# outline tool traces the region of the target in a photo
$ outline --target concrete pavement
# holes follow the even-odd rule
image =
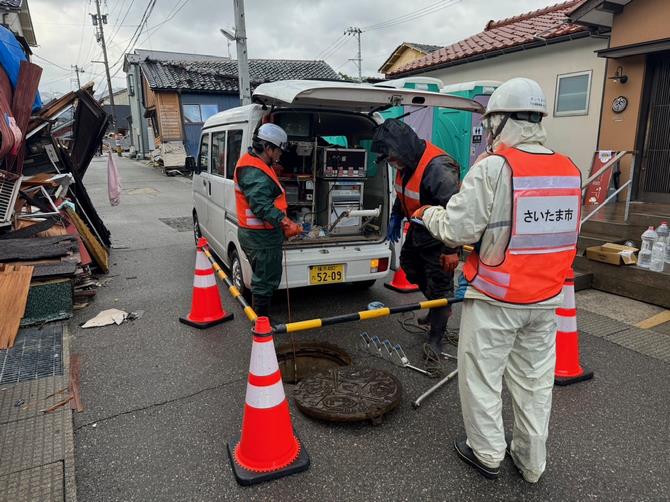
[[[188,218],[191,212],[190,180],[166,177],[159,171],[126,159],[118,161],[124,188],[120,206],[112,208],[107,201],[105,162],[96,158],[84,179],[93,201],[112,232],[113,245],[109,279],[88,308],[78,312],[70,325],[74,338],[72,351],[82,355],[81,386],[85,412],[75,415],[75,454],[78,498],[83,501],[260,500],[580,500],[598,497],[613,500],[661,500],[670,493],[668,424],[670,404],[667,382],[668,366],[655,352],[651,358],[608,341],[607,336],[625,332],[627,326],[613,319],[580,318],[582,332],[589,330],[600,336],[581,336],[583,359],[597,373],[592,382],[555,390],[547,472],[537,486],[522,482],[509,460],[504,461],[500,480],[488,482],[456,458],[451,442],[463,434],[456,383],[449,384],[414,411],[409,403],[435,381],[356,352],[357,336],[363,330],[402,344],[411,359],[419,358],[421,338],[403,330],[395,317],[296,334],[295,340],[326,340],[349,350],[356,363],[382,368],[395,374],[403,384],[404,402],[377,427],[368,424],[332,425],[306,418],[291,405],[295,427],[311,455],[312,465],[308,472],[251,488],[240,488],[233,478],[224,443],[240,430],[250,348],[249,325],[235,303],[222,291],[224,306],[235,313],[235,321],[202,332],[180,324],[177,319],[189,309],[194,259],[193,234],[170,227],[158,218]],[[421,295],[397,295],[378,284],[366,292],[342,286],[292,291],[293,320],[360,310],[375,299],[389,305],[412,302]],[[120,325],[82,331],[77,324],[112,306],[128,311],[145,310],[142,319]],[[277,294],[276,315],[286,318],[285,293]],[[509,399],[505,404],[506,423],[511,428]],[[457,327],[459,308],[449,326]],[[289,399],[293,387],[285,386]]]

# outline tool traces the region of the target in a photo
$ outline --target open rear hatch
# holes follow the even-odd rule
[[[473,100],[460,97],[412,89],[401,89],[390,87],[383,87],[382,84],[375,85],[340,82],[297,80],[289,80],[263,84],[257,87],[253,94],[253,101],[270,106],[291,106],[372,113],[393,106],[406,105],[440,107],[483,113],[484,109],[482,105]]]

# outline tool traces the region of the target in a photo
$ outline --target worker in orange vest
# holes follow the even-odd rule
[[[279,285],[282,277],[282,246],[285,239],[298,235],[302,232],[302,226],[292,221],[286,214],[288,206],[284,189],[281,184],[273,167],[279,161],[288,139],[285,131],[275,123],[262,124],[252,139],[252,146],[247,153],[240,158],[235,168],[234,176],[239,242],[251,265],[253,274],[251,279],[252,307],[258,316],[269,316],[272,295]]]
[[[376,130],[373,139],[372,150],[377,153],[395,169],[395,183],[396,197],[391,214],[388,233],[390,241],[397,242],[400,238],[401,226],[403,218],[409,219],[413,212],[423,205],[446,205],[452,195],[458,191],[459,177],[459,165],[446,152],[427,141],[420,139],[409,125],[400,120],[392,119],[384,122]],[[427,299],[444,298],[453,295],[453,273],[459,261],[457,249],[448,247],[434,237],[420,225],[410,224],[400,256],[400,264],[410,282],[417,284]],[[439,357],[442,351],[443,339],[451,310],[449,306],[430,310],[427,316],[419,320],[421,324],[430,324],[427,354]]]
[[[514,78],[499,86],[491,96],[482,122],[487,134],[488,153],[482,155],[469,171],[458,194],[454,195],[446,206],[423,207],[414,213],[434,236],[450,246],[476,243],[464,266],[462,284],[464,293],[458,351],[459,387],[466,437],[455,441],[455,448],[459,456],[488,478],[496,478],[507,449],[524,480],[536,483],[546,468],[546,446],[554,380],[556,319],[555,309],[561,306],[563,284],[574,259],[580,222],[581,184],[580,172],[570,159],[545,147],[546,134],[540,120],[547,115],[545,95],[537,82],[524,78]],[[514,419],[513,434],[506,436],[503,428],[501,392],[503,375],[513,402]]]

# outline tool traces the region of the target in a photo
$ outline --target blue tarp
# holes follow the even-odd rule
[[[6,73],[10,81],[13,88],[15,88],[18,80],[20,65],[20,61],[27,61],[27,57],[22,47],[11,31],[0,25],[0,64]],[[38,110],[42,107],[42,102],[38,91],[34,100],[32,111],[34,112]]]

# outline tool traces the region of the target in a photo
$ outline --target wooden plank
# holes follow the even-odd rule
[[[81,401],[80,392],[80,356],[77,354],[72,354],[70,358],[69,373],[69,387],[70,395],[72,399],[70,408],[80,413],[84,411],[84,407]]]
[[[651,329],[655,327],[670,321],[670,310],[665,310],[653,316],[638,323],[636,326],[642,329]]]
[[[0,312],[0,349],[6,349],[12,347],[19,329],[19,325],[25,311],[33,270],[33,266],[0,265],[0,305],[2,305]]]
[[[76,238],[69,235],[60,237],[34,237],[22,239],[10,239],[2,240],[0,246],[0,262],[6,262],[32,260],[51,258],[57,258],[63,256],[69,255],[78,250]]]
[[[107,250],[93,234],[75,211],[70,208],[66,208],[66,211],[70,219],[75,226],[85,246],[91,255],[93,259],[105,274],[109,271],[109,258]]]
[[[5,160],[7,170],[16,172],[21,175],[23,168],[23,163],[25,138],[32,111],[32,108],[38,88],[42,72],[42,68],[36,64],[21,60],[19,74],[13,97],[12,108],[12,113],[15,119],[17,125],[20,130],[22,135],[20,148],[16,157],[10,154]]]

